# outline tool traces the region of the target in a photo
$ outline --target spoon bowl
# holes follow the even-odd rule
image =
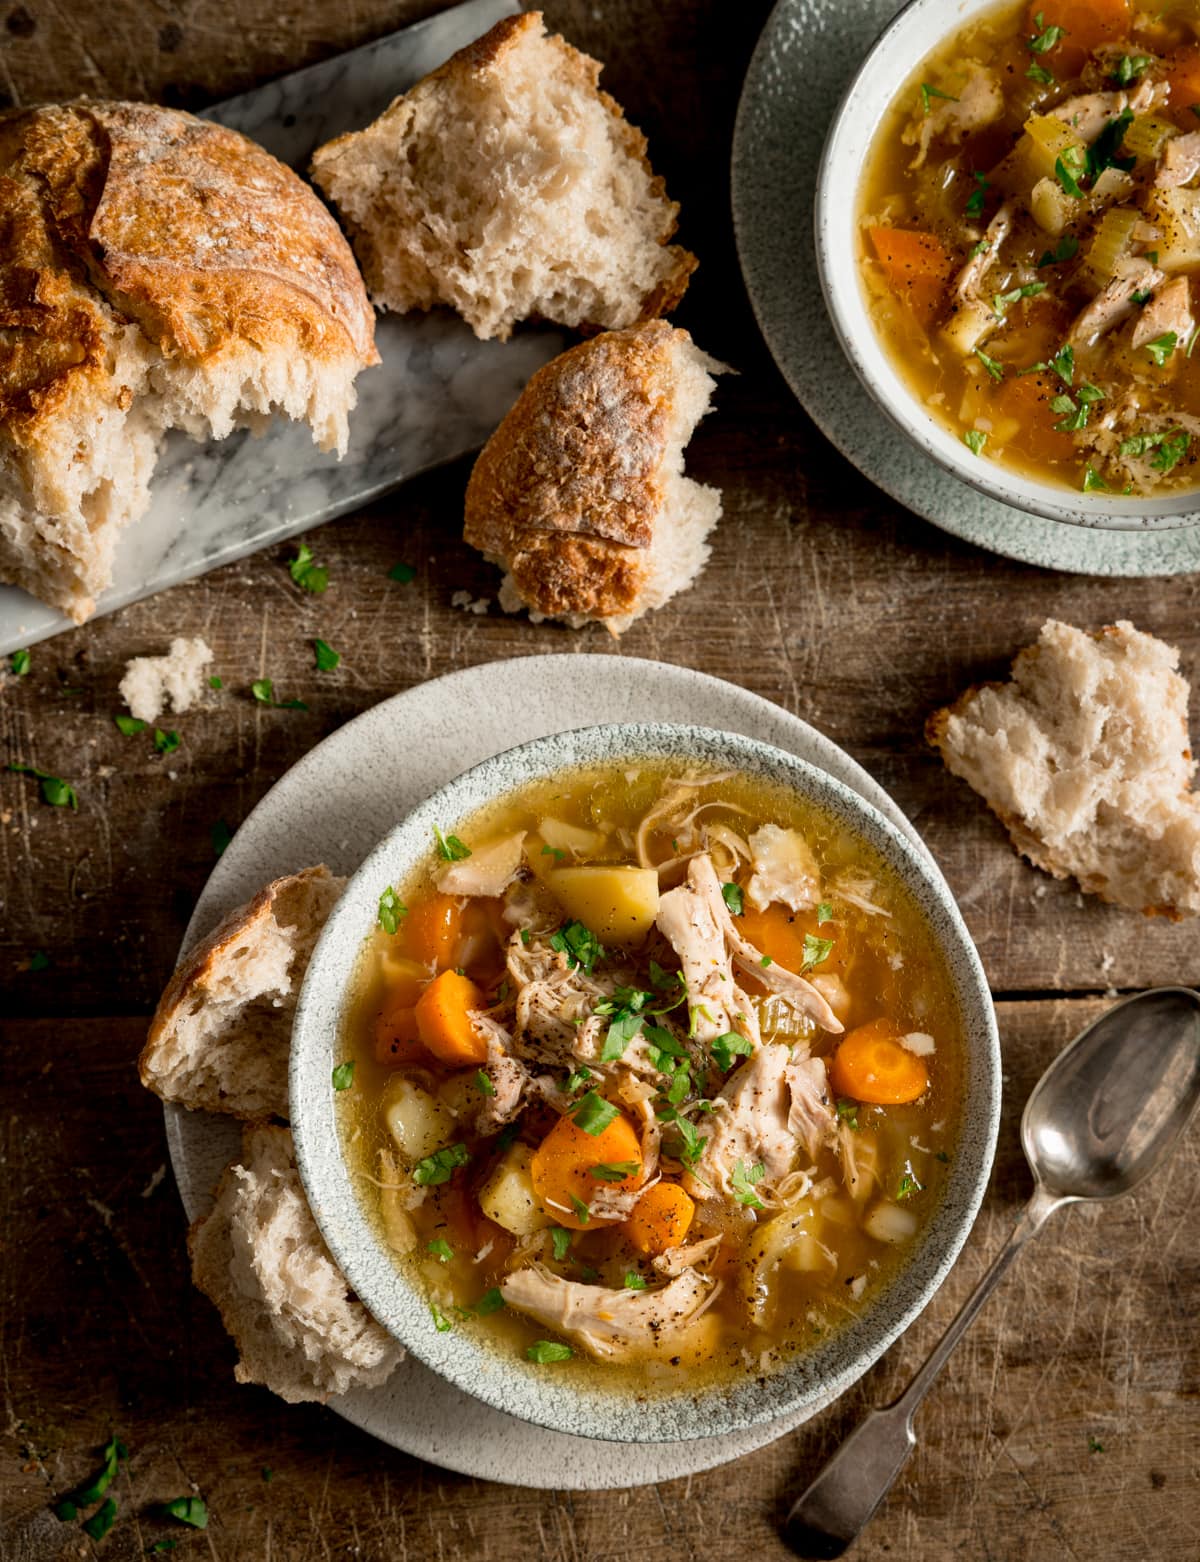
[[[1024,1152],[1040,1185],[1057,1200],[1108,1199],[1126,1194],[1157,1169],[1168,1156],[1200,1100],[1200,994],[1180,986],[1139,993],[1113,1006],[1077,1036],[1046,1071],[1027,1100],[1020,1127]]]

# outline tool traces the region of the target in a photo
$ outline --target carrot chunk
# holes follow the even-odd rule
[[[694,1201],[678,1184],[661,1180],[645,1190],[625,1224],[625,1229],[631,1243],[638,1251],[647,1255],[658,1255],[683,1241],[694,1216],[695,1208]]]
[[[1061,79],[1079,72],[1093,51],[1126,35],[1132,23],[1132,8],[1129,0],[1032,0],[1025,15],[1030,38],[1041,38],[1052,27],[1062,28],[1064,36],[1038,56],[1039,61]]]
[[[428,966],[433,965],[440,971],[451,968],[458,963],[453,956],[462,933],[463,910],[456,900],[439,892],[415,903],[410,909],[404,921],[403,930],[406,949],[415,959]]]
[[[942,303],[953,269],[953,260],[948,250],[936,236],[928,232],[872,225],[867,231],[877,257],[892,287],[923,323],[929,323]]]
[[[432,1055],[450,1066],[464,1067],[483,1063],[488,1055],[486,1041],[471,1024],[470,1013],[483,1007],[484,996],[471,980],[448,969],[433,980],[417,1002],[414,1012],[419,1039]]]
[[[561,1117],[534,1153],[530,1168],[536,1196],[557,1223],[569,1229],[584,1230],[593,1222],[587,1208],[601,1187],[625,1190],[638,1187],[642,1179],[643,1167],[640,1139],[629,1119],[619,1113],[596,1135],[579,1128],[569,1115]]]
[[[1180,123],[1189,129],[1195,129],[1198,122],[1190,112],[1193,106],[1200,106],[1200,49],[1192,49],[1179,52],[1169,62],[1169,70],[1166,78],[1170,85],[1170,104],[1172,112],[1180,117]]]
[[[901,1045],[899,1028],[891,1020],[880,1018],[856,1028],[845,1036],[838,1047],[829,1070],[829,1080],[836,1094],[870,1104],[895,1105],[917,1100],[928,1089],[928,1074],[921,1059]]]

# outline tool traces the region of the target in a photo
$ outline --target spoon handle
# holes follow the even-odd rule
[[[866,1525],[886,1495],[917,1442],[911,1418],[959,1340],[1026,1242],[1037,1233],[1048,1216],[1066,1200],[1054,1197],[1038,1186],[1003,1249],[960,1309],[942,1337],[903,1394],[890,1406],[870,1412],[827,1462],[790,1511],[784,1530],[785,1539],[801,1558],[831,1558],[840,1556]]]

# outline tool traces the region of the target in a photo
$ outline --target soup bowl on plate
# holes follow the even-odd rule
[[[1052,27],[1054,4],[1044,6],[1045,31],[1028,38],[1027,7],[987,0],[911,0],[882,33],[850,84],[831,124],[820,164],[814,212],[816,253],[821,286],[834,331],[854,371],[891,422],[939,465],[974,488],[1017,509],[1064,523],[1112,529],[1176,528],[1200,523],[1200,453],[1200,418],[1186,412],[1175,430],[1159,419],[1144,428],[1160,438],[1141,459],[1160,460],[1162,434],[1185,436],[1187,472],[1181,486],[1162,488],[1152,471],[1142,474],[1153,485],[1147,493],[1125,495],[1126,478],[1107,482],[1086,455],[1057,454],[1063,477],[1026,458],[1032,416],[1043,420],[1039,441],[1053,445],[1056,437],[1100,420],[1114,399],[1087,402],[1090,352],[1110,339],[1106,333],[1078,352],[1064,375],[1056,374],[1055,353],[1065,343],[1061,337],[1024,361],[999,363],[989,350],[991,326],[978,338],[965,311],[951,316],[949,327],[960,326],[961,354],[978,384],[984,416],[964,422],[952,351],[940,333],[956,303],[949,295],[966,263],[996,242],[995,262],[972,291],[986,321],[988,308],[1020,312],[1048,307],[1060,282],[1077,315],[1088,295],[1077,290],[1070,268],[1087,264],[1095,217],[1083,218],[1096,178],[1125,179],[1109,206],[1131,208],[1143,198],[1119,167],[1084,174],[1087,132],[1066,148],[1069,167],[1049,151],[1025,181],[1031,191],[1039,173],[1045,176],[1038,210],[1050,211],[1050,229],[1026,232],[1039,246],[1016,271],[1007,254],[1033,220],[1024,204],[1019,164],[1011,159],[1026,155],[1016,144],[1019,125],[1012,127],[1013,142],[981,146],[978,170],[953,142],[933,142],[929,157],[945,174],[941,198],[968,219],[972,197],[976,202],[972,247],[960,238],[957,255],[944,246],[912,260],[916,275],[928,260],[949,263],[940,315],[929,321],[925,337],[952,367],[932,391],[921,388],[913,364],[927,353],[926,342],[914,333],[903,350],[886,340],[867,278],[887,274],[883,258],[871,252],[865,228],[867,216],[890,223],[888,193],[912,194],[898,160],[905,123],[948,112],[968,97],[960,82],[967,80],[972,49],[962,44],[959,56],[939,53],[964,30],[992,19],[1001,35],[1008,28],[1009,67],[995,71],[1003,92],[1024,94],[1011,108],[1019,122],[1027,111],[1046,120],[1066,90],[1058,53],[1069,45],[1072,32]],[[1007,444],[1009,460],[978,444],[989,423],[987,396],[1013,388],[1036,361],[1044,371],[1039,404]],[[1200,383],[1184,357],[1197,338],[1179,339],[1166,354],[1168,374]],[[1139,346],[1133,380],[1117,380],[1118,389],[1147,384],[1164,366]],[[989,224],[1002,207],[1019,212],[1015,236],[1000,240]],[[1154,241],[1149,235],[1115,265],[1119,268]],[[933,412],[930,396],[945,395],[946,417]],[[903,148],[903,162],[915,164],[920,144]],[[921,228],[908,207],[896,225]],[[1185,21],[1168,19],[1145,25],[1184,29]],[[1200,289],[1192,282],[1193,311],[1200,320]],[[1057,228],[1065,216],[1078,225],[1083,242],[1073,237],[1074,227]],[[890,156],[895,166],[881,185],[877,176]],[[1086,183],[1077,201],[1066,188],[1081,189],[1070,168]],[[1153,300],[1154,288],[1147,283],[1137,301]],[[1139,77],[1132,75],[1125,98],[1136,92]],[[1119,432],[1137,434],[1142,426],[1131,422]],[[1200,409],[1194,389],[1188,391],[1188,405]],[[1109,82],[1115,113],[1118,84]],[[989,383],[1001,377],[1009,379],[1007,387]],[[1193,214],[1200,223],[1200,195]],[[992,134],[984,124],[981,140]],[[1165,332],[1155,341],[1169,343]]]
[[[988,986],[968,932],[932,859],[853,791],[805,761],[749,738],[682,725],[597,726],[546,737],[486,760],[430,796],[379,844],[350,881],[315,949],[298,1002],[289,1071],[298,1167],[319,1228],[350,1286],[384,1327],[426,1365],[492,1406],[555,1431],[624,1442],[708,1437],[826,1405],[866,1371],[933,1297],[966,1239],[987,1184],[999,1117],[999,1044]],[[900,1019],[875,1052],[888,1005]],[[505,1127],[515,1078],[522,1115]],[[881,1073],[852,1071],[864,1048]],[[690,938],[708,932],[698,966]]]

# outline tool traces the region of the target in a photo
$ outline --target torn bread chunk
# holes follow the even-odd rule
[[[175,714],[186,713],[201,695],[204,684],[204,669],[213,661],[213,652],[202,638],[180,638],[173,639],[168,652],[164,656],[135,658],[129,661],[119,687],[120,697],[136,719],[149,723],[156,721],[169,704]]]
[[[264,1385],[290,1403],[324,1399],[357,1387],[376,1387],[388,1378],[405,1353],[350,1290],[317,1228],[300,1183],[290,1129],[258,1123],[245,1126],[240,1162],[228,1166],[220,1181],[212,1213],[192,1226],[188,1236],[194,1283],[217,1307],[240,1355],[234,1374],[238,1382]]]
[[[320,865],[274,881],[247,903],[230,913],[206,939],[181,962],[161,998],[138,1066],[142,1083],[165,1100],[246,1119],[288,1115],[287,1080],[292,1021],[301,983],[318,936],[345,883]]]
[[[1115,904],[1175,918],[1200,911],[1200,795],[1190,789],[1196,768],[1188,737],[1188,684],[1178,671],[1179,652],[1124,620],[1092,634],[1051,619],[1043,626],[1037,644],[1021,651],[1014,661],[1011,681],[971,688],[952,706],[932,714],[926,734],[952,772],[968,781],[1003,821],[1018,852],[1059,879],[1074,877],[1084,890]]]
[[[297,175],[248,139],[219,125],[152,104],[81,100],[0,114],[0,467],[0,580],[18,585],[80,623],[94,611],[95,596],[110,583],[118,533],[145,511],[161,437],[174,427],[199,440],[223,438],[239,426],[261,431],[276,412],[309,424],[320,447],[344,452],[357,372],[376,361],[372,312],[350,248],[329,211]]]
[[[682,296],[696,261],[686,250],[670,245],[678,210],[647,162],[645,138],[597,85],[601,65],[545,29],[538,11],[504,19],[397,100],[372,125],[319,147],[312,159],[312,176],[345,221],[375,304],[399,312],[449,304],[484,338],[508,338],[515,322],[536,317],[573,327],[620,328],[669,312]]]
[[[616,634],[693,583],[709,557],[708,536],[722,513],[720,493],[684,475],[684,448],[708,407],[720,365],[696,348],[687,333],[658,320],[629,330],[604,333],[575,347],[538,370],[477,459],[467,487],[464,538],[507,572],[498,595],[507,612],[527,607],[534,618],[560,618],[574,628],[596,620]]]

